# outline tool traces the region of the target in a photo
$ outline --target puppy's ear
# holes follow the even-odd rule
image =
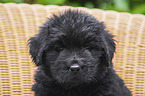
[[[115,40],[113,38],[113,34],[112,36],[109,32],[108,34],[108,31],[104,30],[105,31],[107,32],[102,32],[102,36],[100,37],[102,37],[103,45],[103,49],[102,50],[104,51],[103,56],[102,60],[103,58],[102,62],[106,64],[104,65],[110,66],[111,62],[112,64],[112,59],[114,55],[115,49],[116,44],[115,46]]]
[[[46,45],[44,40],[43,39],[45,38],[39,38],[41,37],[37,35],[36,37],[32,37],[27,41],[30,43],[28,43],[30,50],[29,48],[29,52],[32,58],[34,63],[37,65],[35,66],[38,66],[42,64],[42,60],[44,51]]]

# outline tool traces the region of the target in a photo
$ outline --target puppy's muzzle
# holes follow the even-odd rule
[[[79,71],[80,70],[80,66],[78,64],[74,64],[70,66],[70,70],[73,71]]]

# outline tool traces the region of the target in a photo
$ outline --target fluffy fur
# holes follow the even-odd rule
[[[124,84],[123,80],[116,74],[113,68],[112,60],[115,49],[115,45],[114,40],[112,35],[106,31],[103,23],[98,21],[96,18],[84,12],[68,10],[58,16],[54,15],[53,17],[48,19],[40,29],[39,33],[35,37],[31,37],[29,40],[30,53],[32,57],[34,62],[38,68],[35,75],[35,79],[36,83],[33,85],[32,90],[35,91],[35,96],[131,96],[131,93]],[[80,69],[76,71],[69,70],[73,64],[77,64]]]

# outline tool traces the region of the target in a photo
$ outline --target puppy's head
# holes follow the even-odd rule
[[[29,41],[30,53],[36,65],[39,66],[43,67],[43,71],[45,71],[46,75],[57,81],[58,83],[65,84],[70,84],[73,86],[83,83],[95,82],[103,77],[105,73],[112,65],[112,60],[115,49],[115,44],[113,39],[112,38],[113,36],[106,31],[103,23],[98,21],[92,16],[82,12],[69,10],[58,16],[54,15],[52,19],[51,17],[40,29],[40,32],[36,36],[29,39]]]

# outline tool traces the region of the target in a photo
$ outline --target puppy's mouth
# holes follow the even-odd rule
[[[75,84],[78,83],[78,85],[81,81],[81,80],[77,78],[74,78],[70,80],[63,83]]]
[[[73,83],[80,81],[80,77],[79,79],[77,75],[75,76],[73,76],[70,80],[70,82],[75,82]]]

